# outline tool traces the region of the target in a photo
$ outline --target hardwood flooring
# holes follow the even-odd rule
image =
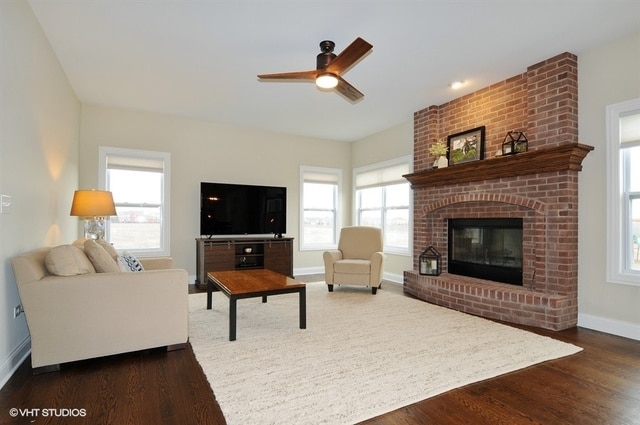
[[[363,422],[368,425],[477,424],[640,424],[640,342],[582,328],[577,328],[556,332],[518,326],[531,331],[581,346],[585,349],[576,355],[552,361],[460,388]],[[222,425],[225,420],[205,377],[190,347],[170,352],[159,349],[64,364],[59,372],[32,376],[29,359],[23,364],[0,391],[0,424],[179,424]],[[11,408],[20,409],[16,418],[11,416]],[[391,285],[384,285],[382,290],[399,290]]]

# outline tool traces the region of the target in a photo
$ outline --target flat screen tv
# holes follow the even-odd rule
[[[216,235],[258,235],[273,234],[277,237],[281,237],[286,231],[286,204],[287,192],[286,187],[264,186],[237,184],[201,182],[200,236],[212,237]]]

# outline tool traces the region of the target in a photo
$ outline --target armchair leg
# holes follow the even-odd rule
[[[333,286],[332,284],[328,284],[328,290],[329,292],[333,292]]]
[[[372,294],[375,295],[376,295],[377,291],[378,288],[376,287],[372,287]]]

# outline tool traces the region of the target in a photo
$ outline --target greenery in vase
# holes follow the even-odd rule
[[[438,140],[428,148],[430,154],[435,156],[438,157],[446,155],[448,148],[444,139],[439,139],[441,140]]]

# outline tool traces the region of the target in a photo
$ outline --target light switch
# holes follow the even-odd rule
[[[11,213],[11,196],[7,195],[0,195],[0,214],[7,214]]]

